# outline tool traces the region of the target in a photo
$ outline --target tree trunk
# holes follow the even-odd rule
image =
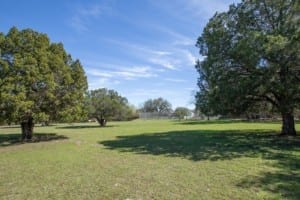
[[[97,117],[96,118],[97,122],[101,125],[99,126],[103,126],[102,127],[106,125],[106,121],[102,116],[101,118]]]
[[[292,113],[283,113],[282,116],[282,128],[281,135],[286,136],[294,136],[296,135],[295,124],[294,117]]]
[[[23,118],[21,122],[22,138],[22,140],[28,139],[28,140],[32,139],[34,123],[33,124],[33,119],[31,115],[31,114],[26,113],[26,114]]]

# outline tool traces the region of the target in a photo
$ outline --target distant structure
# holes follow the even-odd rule
[[[175,118],[173,114],[171,112],[170,114],[155,112],[140,112],[139,114],[139,118],[142,119],[170,119]]]
[[[170,113],[166,113],[152,112],[139,112],[139,118],[142,119],[148,120],[153,119],[178,119],[178,117],[173,113],[175,112]],[[195,114],[192,110],[189,115],[184,117],[184,119],[191,119],[195,118],[196,115]]]

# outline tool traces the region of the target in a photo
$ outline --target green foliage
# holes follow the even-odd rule
[[[170,103],[166,100],[160,97],[156,99],[150,99],[145,102],[144,103],[142,108],[141,109],[142,112],[155,112],[161,114],[170,114],[172,111],[172,107],[171,103]]]
[[[177,107],[174,112],[175,116],[179,118],[180,119],[184,119],[184,117],[188,116],[190,114],[190,110],[188,108],[182,107]]]
[[[84,71],[78,59],[74,61],[66,52],[61,43],[51,43],[47,35],[28,29],[19,31],[17,28],[13,28],[5,35],[0,33],[0,120],[5,120],[8,122],[19,121],[19,117],[27,110],[31,110],[37,118],[39,120],[61,121],[66,119],[69,121],[79,120],[83,114],[83,98],[84,93],[87,88],[87,83]]]
[[[129,105],[128,100],[124,97],[120,96],[117,92],[113,90],[109,90],[105,88],[100,88],[102,89],[93,90],[89,91],[86,96],[86,105],[88,112],[88,116],[91,118],[96,118],[99,123],[100,123],[101,119],[110,120],[117,120],[119,121],[124,120],[128,120],[137,118],[137,115],[134,108],[133,107]]]
[[[293,0],[273,0],[256,1],[244,1],[237,5],[231,5],[229,11],[217,14],[210,19],[196,45],[200,49],[200,53],[204,58],[203,62],[198,62],[196,66],[200,76],[198,82],[200,90],[196,96],[197,100],[197,107],[205,113],[213,111],[213,113],[224,114],[230,113],[237,114],[243,113],[250,108],[255,106],[258,101],[269,102],[283,117],[283,134],[295,134],[293,118],[294,110],[300,106],[300,36],[299,1]],[[292,128],[290,130],[284,129],[284,126]]]

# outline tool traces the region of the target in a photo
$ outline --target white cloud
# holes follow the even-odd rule
[[[176,68],[176,63],[177,65],[176,59],[173,58],[173,51],[169,50],[159,50],[146,46],[137,44],[127,43],[122,41],[112,40],[107,40],[112,43],[116,45],[121,46],[125,49],[126,49],[126,53],[129,53],[135,56],[143,59],[147,62],[151,63],[152,64],[158,65],[164,68],[164,69],[175,70]]]
[[[111,10],[109,6],[102,4],[104,5],[96,4],[92,4],[94,5],[82,6],[78,7],[75,11],[75,14],[71,17],[70,24],[76,31],[80,32],[84,32],[88,31],[92,21],[97,19],[102,15],[105,13],[107,13],[111,12]]]
[[[169,90],[165,89],[146,89],[148,90],[141,89],[137,89],[128,93],[128,96],[142,97],[151,98],[157,98],[163,96],[171,96],[175,94],[177,93],[174,91]]]
[[[191,0],[187,1],[184,1],[185,4],[188,10],[192,11],[191,12],[201,16],[202,17],[212,17],[212,15],[216,12],[222,12],[228,10],[231,3],[236,3],[240,1],[236,0],[229,1],[213,0],[200,0],[202,1],[196,0]]]
[[[119,79],[132,80],[138,78],[148,78],[157,76],[151,68],[147,66],[133,66],[135,67],[119,68],[117,71],[116,69],[112,70],[105,70],[93,68],[87,68],[87,70],[86,70],[88,75],[95,76],[103,78]]]
[[[203,19],[207,18],[206,19],[206,20],[211,17],[217,12],[223,12],[228,10],[229,9],[229,5],[233,3],[238,3],[242,1],[240,0],[172,0],[174,1],[174,5],[173,9],[170,9],[169,3],[165,4],[164,6],[172,15],[177,16],[176,12],[175,13],[174,8],[181,9],[179,10],[185,9],[184,13],[180,13],[181,15],[177,17],[181,18],[184,17],[189,20],[190,20],[193,15],[197,17],[197,18],[201,17]],[[185,13],[187,14],[183,17],[182,15]]]
[[[167,34],[171,37],[173,41],[172,45],[179,46],[190,46],[195,44],[195,39],[182,34],[171,29],[164,27],[166,26],[157,25],[153,25],[153,28],[163,33]]]
[[[188,81],[181,79],[167,78],[165,79],[164,80],[177,83],[183,83]]]
[[[89,89],[91,90],[99,88],[103,88],[108,87],[111,83],[109,79],[105,78],[99,78],[95,79],[89,79]]]
[[[158,55],[159,56],[171,55],[173,53],[166,51],[153,51],[153,53]]]
[[[103,77],[109,78],[113,77],[113,74],[108,72],[97,70],[99,69],[88,68],[87,71],[87,73],[94,76]]]
[[[162,33],[166,33],[170,35],[173,42],[165,44],[161,42],[160,48],[152,47],[134,43],[130,43],[122,41],[109,39],[107,41],[114,45],[120,46],[126,50],[126,54],[131,54],[132,56],[140,58],[152,65],[154,65],[162,67],[161,70],[179,70],[185,66],[194,67],[195,63],[198,58],[194,55],[190,49],[194,46],[195,41],[188,37],[174,31],[170,29],[156,25],[158,26],[153,26],[153,30],[154,29],[160,30]]]
[[[170,50],[168,51],[173,52],[167,55],[159,56],[152,56],[154,57],[148,59],[151,63],[156,64],[162,66],[167,69],[172,70],[181,70],[183,66],[184,67],[194,67],[196,62],[197,58],[189,49],[183,48],[174,47]]]
[[[175,70],[176,68],[174,64],[172,62],[165,58],[149,58],[149,60],[151,63],[159,65],[164,67],[165,68],[172,70]]]
[[[182,56],[182,58],[186,64],[193,66],[195,65],[197,58],[197,57],[192,54],[190,50],[185,49],[181,49],[177,51],[179,51],[179,52]]]

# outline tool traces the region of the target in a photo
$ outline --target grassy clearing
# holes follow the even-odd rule
[[[300,199],[300,138],[281,138],[276,135],[280,129],[281,123],[250,123],[226,121],[215,122],[165,121],[146,121],[139,120],[131,122],[121,122],[109,123],[107,128],[101,128],[96,124],[65,124],[47,127],[35,127],[35,140],[31,143],[19,143],[19,128],[0,128],[0,199],[127,199],[296,199]]]

